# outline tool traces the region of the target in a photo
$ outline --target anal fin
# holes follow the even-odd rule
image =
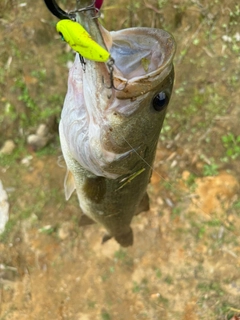
[[[105,234],[102,239],[102,244],[103,244],[112,238],[113,237],[108,234]]]
[[[79,220],[79,226],[84,226],[91,225],[95,223],[96,223],[96,222],[84,214],[83,213]]]

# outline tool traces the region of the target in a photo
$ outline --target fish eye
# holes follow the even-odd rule
[[[169,99],[168,95],[163,91],[162,91],[156,95],[153,99],[152,102],[153,108],[157,111],[161,111],[168,105]]]

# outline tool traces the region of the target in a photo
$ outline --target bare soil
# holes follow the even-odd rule
[[[174,35],[178,46],[175,62],[176,81],[169,111],[159,142],[152,180],[148,190],[151,201],[151,210],[135,217],[132,224],[135,239],[132,248],[123,249],[113,239],[101,246],[103,227],[96,225],[80,228],[77,223],[81,213],[75,195],[66,203],[63,191],[64,167],[59,166],[60,147],[57,128],[67,83],[67,62],[73,59],[73,55],[59,39],[54,27],[57,21],[47,10],[43,1],[1,1],[0,6],[0,148],[8,138],[13,140],[16,146],[11,155],[0,156],[0,178],[7,193],[10,206],[10,218],[5,231],[0,237],[0,320],[28,320],[32,319],[87,320],[180,319],[185,320],[240,319],[240,199],[239,195],[240,159],[240,94],[239,90],[240,72],[239,66],[240,46],[239,22],[240,18],[240,7],[237,1],[178,1],[112,2],[107,0],[103,7],[104,17],[102,21],[107,29],[117,29],[132,26],[162,27]],[[27,137],[36,131],[40,122],[47,125],[50,137],[46,147],[38,151],[27,143]],[[72,10],[74,1],[60,4]]]

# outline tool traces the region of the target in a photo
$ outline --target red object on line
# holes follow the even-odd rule
[[[104,0],[95,0],[95,7],[98,9],[100,9],[102,5]]]

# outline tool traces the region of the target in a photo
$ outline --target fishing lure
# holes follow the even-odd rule
[[[63,19],[58,22],[56,26],[57,31],[59,32],[63,40],[67,42],[73,50],[77,52],[83,57],[87,59],[99,62],[107,62],[110,57],[110,53],[93,40],[87,31],[77,22],[67,19]]]
[[[102,5],[104,0],[95,0],[95,7],[98,9],[100,9]]]

